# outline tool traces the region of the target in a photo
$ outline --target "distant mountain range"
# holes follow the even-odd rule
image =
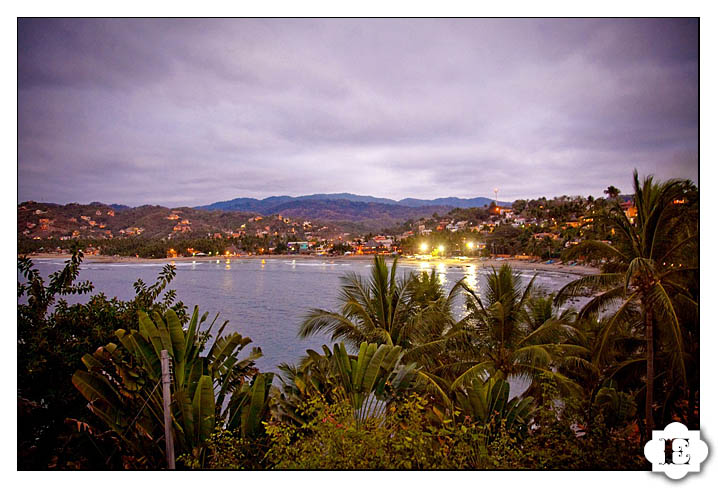
[[[365,228],[379,228],[396,224],[407,220],[430,216],[435,213],[444,214],[455,208],[483,207],[492,203],[493,199],[482,197],[467,199],[453,197],[441,198],[431,200],[407,198],[397,201],[392,199],[346,193],[316,194],[295,197],[287,196],[274,196],[263,199],[241,198],[218,202],[195,208],[201,210],[212,210],[250,212],[265,215],[280,214],[295,218],[360,224]],[[500,202],[500,205],[511,205],[507,202]]]
[[[314,194],[295,197],[287,196],[274,196],[263,199],[245,198],[238,198],[226,201],[217,202],[207,205],[197,207],[198,209],[211,210],[232,210],[250,212],[255,212],[263,214],[273,214],[281,212],[285,208],[296,207],[297,202],[317,201],[325,203],[346,201],[354,203],[368,203],[415,208],[422,207],[439,207],[459,208],[482,207],[492,203],[493,199],[481,197],[467,199],[454,197],[439,198],[430,200],[424,199],[405,198],[397,201],[392,199],[346,193],[336,193],[334,194]],[[510,205],[510,202],[499,202],[499,205]]]

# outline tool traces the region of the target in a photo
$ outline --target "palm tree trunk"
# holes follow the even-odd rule
[[[653,413],[652,409],[653,405],[654,362],[653,314],[653,312],[650,306],[645,306],[645,321],[647,349],[646,382],[645,407],[646,431],[647,437],[650,437],[654,426]]]

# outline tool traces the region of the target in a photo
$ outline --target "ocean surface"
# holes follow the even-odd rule
[[[200,314],[208,310],[210,319],[219,312],[219,321],[230,320],[225,331],[236,331],[254,340],[249,346],[261,346],[264,356],[256,362],[262,371],[276,371],[276,366],[283,362],[295,364],[308,349],[321,350],[321,344],[331,344],[329,336],[316,336],[305,339],[298,338],[297,332],[302,319],[310,308],[337,309],[341,276],[349,272],[369,276],[371,262],[362,260],[300,259],[242,259],[194,262],[176,262],[177,274],[169,288],[176,290],[179,299],[188,306],[190,313],[195,304],[200,306]],[[162,267],[170,261],[157,263],[100,263],[86,262],[82,264],[79,280],[91,280],[95,287],[93,294],[101,292],[108,296],[128,300],[134,297],[133,283],[140,277],[146,284],[154,283]],[[448,266],[437,262],[399,264],[400,274],[436,269],[440,279],[447,290],[464,276],[469,285],[480,292],[484,287],[487,270],[474,265]],[[525,284],[537,273],[536,285],[549,292],[555,291],[578,276],[566,273],[549,271],[520,271]],[[35,266],[45,278],[65,265],[62,259],[36,259]],[[68,303],[86,302],[87,296],[67,296]],[[463,307],[463,301],[458,301],[457,318]]]

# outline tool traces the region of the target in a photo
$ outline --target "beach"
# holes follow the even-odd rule
[[[205,256],[166,258],[146,258],[98,255],[85,255],[84,261],[98,263],[139,263],[210,262],[220,260],[292,260],[324,260],[328,262],[355,261],[359,260],[372,261],[375,255],[343,255],[339,256],[298,254],[286,255],[274,255],[267,255]],[[578,275],[589,275],[599,273],[599,268],[582,265],[571,266],[557,263],[531,262],[525,260],[511,259],[484,259],[476,257],[464,258],[431,258],[427,259],[417,258],[399,257],[399,263],[420,263],[425,262],[447,266],[462,266],[471,265],[481,268],[498,268],[504,264],[509,264],[513,269],[522,270],[549,271],[567,273]],[[39,253],[28,255],[31,259],[54,259],[67,260],[72,255],[55,253]],[[392,260],[392,255],[384,255],[387,261]]]

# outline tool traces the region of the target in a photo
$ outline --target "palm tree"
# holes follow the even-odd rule
[[[376,255],[369,280],[352,272],[343,277],[340,295],[341,309],[337,312],[320,309],[311,309],[300,327],[299,336],[303,338],[322,332],[330,333],[332,340],[345,342],[356,350],[362,342],[401,346],[405,351],[405,356],[412,361],[417,361],[423,354],[440,348],[451,338],[459,335],[451,328],[456,325],[451,314],[451,307],[460,290],[460,284],[455,285],[449,294],[445,294],[435,274],[418,276],[410,274],[401,278],[397,277],[397,258],[393,262],[390,270],[382,257]]]
[[[393,345],[400,343],[410,315],[410,308],[408,302],[410,280],[396,277],[397,262],[395,258],[390,271],[382,257],[376,256],[369,281],[354,273],[347,274],[341,279],[342,283],[340,295],[342,306],[338,313],[321,309],[311,309],[300,327],[299,336],[303,338],[322,332],[331,333],[331,340],[343,340],[356,349],[363,342]]]
[[[616,186],[611,185],[602,193],[606,194],[611,199],[616,199],[620,194],[621,190],[615,187]]]
[[[641,332],[646,344],[641,361],[645,361],[645,425],[647,434],[653,430],[654,358],[654,348],[657,333],[664,342],[670,343],[671,349],[664,349],[674,368],[685,383],[684,339],[677,308],[697,309],[698,305],[691,290],[697,279],[698,236],[697,225],[697,190],[688,180],[655,181],[651,175],[639,181],[638,173],[634,169],[633,182],[637,215],[632,224],[616,200],[611,203],[608,210],[598,217],[616,231],[611,242],[587,240],[568,250],[567,257],[587,256],[604,261],[601,273],[583,277],[564,286],[557,295],[556,302],[561,303],[570,297],[597,294],[580,310],[579,317],[587,317],[610,311],[610,319],[602,331],[599,351],[605,350],[613,333],[622,325]]]
[[[434,269],[430,274],[426,272],[413,276],[410,283],[410,302],[412,310],[410,324],[407,330],[405,349],[403,357],[406,362],[414,362],[425,370],[432,371],[436,370],[441,364],[452,361],[455,357],[457,351],[463,350],[469,338],[464,321],[456,321],[453,314],[456,302],[464,288],[464,279],[459,280],[446,294]]]
[[[575,387],[569,379],[551,367],[558,352],[568,354],[570,349],[581,349],[574,345],[565,345],[560,342],[571,329],[571,311],[557,315],[551,306],[551,299],[531,298],[535,276],[522,290],[522,281],[519,274],[513,272],[509,265],[505,264],[499,270],[493,269],[486,279],[486,295],[484,300],[475,292],[466,286],[468,315],[464,319],[468,329],[473,331],[472,346],[475,350],[473,355],[475,359],[463,364],[471,366],[454,379],[451,390],[467,384],[478,376],[492,375],[499,372],[510,378],[519,378],[534,381],[543,375],[554,380],[561,386],[571,388]]]
[[[583,397],[589,401],[586,406],[586,428],[590,431],[597,404],[597,397],[604,388],[614,386],[617,381],[625,392],[634,392],[640,389],[641,381],[640,363],[634,360],[635,352],[643,346],[643,341],[625,325],[614,331],[607,344],[601,344],[602,332],[611,318],[587,317],[574,321],[574,327],[566,338],[565,343],[581,347],[558,359],[557,366],[560,372],[573,379],[583,389]],[[619,397],[623,398],[624,392]]]

